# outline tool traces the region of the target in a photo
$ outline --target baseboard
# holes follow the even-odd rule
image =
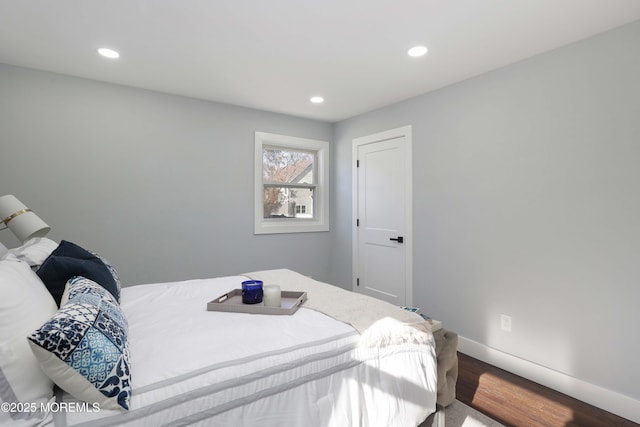
[[[607,411],[640,424],[640,401],[613,391],[595,385],[554,370],[503,352],[466,338],[459,337],[458,349],[460,352],[540,384]]]

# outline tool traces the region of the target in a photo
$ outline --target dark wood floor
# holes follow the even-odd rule
[[[459,373],[456,389],[457,399],[507,426],[525,427],[567,427],[571,426],[590,427],[640,427],[640,425],[572,398],[568,396],[460,353],[458,353],[459,363]]]

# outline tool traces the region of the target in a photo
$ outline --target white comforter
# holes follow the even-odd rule
[[[137,426],[184,425],[219,426],[416,426],[436,409],[436,362],[432,341],[426,343],[398,340],[379,347],[359,346],[361,336],[354,328],[317,311],[302,307],[292,316],[255,315],[206,311],[206,303],[232,289],[239,288],[244,276],[136,286],[123,289],[121,305],[128,319],[133,391],[130,412],[104,411],[61,412],[54,414],[55,425],[88,426],[121,425]],[[73,400],[66,394],[64,400]]]

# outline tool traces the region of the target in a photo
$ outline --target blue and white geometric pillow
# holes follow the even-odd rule
[[[116,285],[116,290],[117,294],[115,296],[118,302],[120,300],[121,288],[121,281],[117,272],[117,271],[107,259],[96,253],[90,252],[98,258],[105,266],[111,274]]]
[[[113,409],[128,410],[131,393],[128,343],[127,338],[128,324],[122,311],[111,293],[96,283],[83,277],[74,277],[68,281],[65,293],[68,297],[67,301],[50,320],[28,337],[29,343],[44,372],[61,388],[80,400],[99,403],[102,409]]]

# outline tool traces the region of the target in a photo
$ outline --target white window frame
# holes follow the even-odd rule
[[[255,132],[254,197],[254,234],[290,233],[315,232],[329,231],[329,142],[318,140],[260,132]],[[264,218],[263,150],[264,146],[273,148],[296,149],[317,152],[317,162],[314,166],[317,179],[317,184],[314,194],[314,208],[315,218]]]

